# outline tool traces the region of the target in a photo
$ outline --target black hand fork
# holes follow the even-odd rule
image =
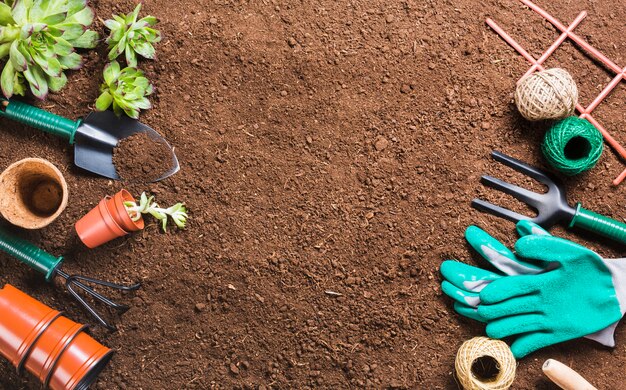
[[[522,220],[529,220],[547,229],[558,223],[564,223],[569,229],[576,226],[612,239],[626,245],[626,224],[585,209],[578,202],[575,207],[571,207],[567,202],[565,190],[559,180],[550,174],[497,151],[493,151],[492,155],[495,160],[546,185],[548,189],[547,193],[543,194],[536,193],[487,175],[481,177],[481,181],[484,185],[506,193],[527,204],[537,211],[537,216],[533,218],[523,215],[480,199],[474,199],[471,204],[475,209],[515,222]]]
[[[46,281],[50,281],[57,275],[64,279],[66,287],[69,293],[76,298],[81,305],[103,326],[112,331],[116,330],[116,327],[108,323],[76,290],[79,289],[89,296],[121,314],[126,311],[130,307],[115,302],[96,291],[84,283],[89,283],[121,291],[132,291],[139,288],[141,284],[136,284],[129,286],[121,285],[87,277],[76,275],[70,275],[59,269],[64,257],[56,257],[46,252],[27,241],[8,234],[2,229],[0,229],[0,250],[1,250],[16,258],[33,269],[45,275]]]
[[[98,301],[121,314],[125,313],[130,308],[129,306],[117,303],[97,292],[89,286],[85,285],[82,281],[121,291],[133,291],[139,289],[142,285],[136,284],[129,286],[117,284],[88,277],[77,275],[69,275],[58,268],[55,273],[64,279],[68,291],[101,325],[112,331],[116,330],[115,326],[108,323],[74,288],[75,287],[80,289]]]

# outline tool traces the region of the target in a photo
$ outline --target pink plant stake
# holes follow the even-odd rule
[[[569,26],[565,26],[552,16],[535,4],[528,0],[521,0],[521,2],[543,17],[562,32],[558,38],[543,54],[539,59],[536,59],[530,54],[518,43],[490,18],[486,19],[486,23],[523,57],[532,64],[529,70],[522,76],[518,82],[535,71],[541,71],[545,69],[542,65],[553,52],[568,38],[597,60],[604,64],[609,69],[616,73],[615,77],[611,81],[592,102],[586,108],[579,104],[576,105],[576,109],[579,113],[581,118],[587,119],[591,123],[601,132],[606,142],[626,161],[626,151],[591,114],[594,109],[603,101],[622,80],[626,80],[626,67],[621,68],[576,34],[573,31],[582,21],[587,15],[587,11],[582,11]],[[613,181],[614,186],[620,184],[626,177],[626,169]]]

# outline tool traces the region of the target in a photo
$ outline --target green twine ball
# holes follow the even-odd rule
[[[601,133],[587,120],[576,117],[568,117],[553,124],[550,129],[546,132],[542,146],[542,150],[545,157],[549,164],[556,170],[568,176],[572,176],[588,170],[594,167],[602,154],[603,146],[603,138]]]

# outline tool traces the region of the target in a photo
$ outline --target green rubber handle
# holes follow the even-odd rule
[[[48,253],[29,242],[20,238],[11,235],[2,229],[0,229],[0,249],[10,255],[16,258],[33,269],[45,275],[46,281],[50,281],[53,277],[56,270],[63,260],[63,257],[56,257]]]
[[[38,108],[18,101],[12,100],[1,99],[2,104],[0,107],[0,116],[8,118],[33,127],[48,133],[68,139],[70,144],[74,144],[74,136],[77,129],[81,125],[81,120],[75,121],[59,116]]]
[[[576,207],[575,215],[570,223],[569,227],[579,227],[586,230],[614,240],[623,244],[626,244],[626,224],[583,208],[579,202]]]

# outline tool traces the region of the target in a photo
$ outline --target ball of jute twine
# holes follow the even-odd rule
[[[561,119],[569,116],[573,114],[578,100],[578,90],[575,82],[571,75],[565,70],[560,68],[553,68],[547,70],[534,73],[521,80],[518,84],[515,93],[515,101],[520,114],[525,118],[532,121],[551,119]]]
[[[505,342],[484,337],[475,337],[463,343],[457,353],[455,364],[456,374],[460,383],[465,390],[504,390],[509,389],[513,382],[515,377],[516,367],[516,361],[509,347]],[[490,357],[494,359],[497,364],[498,374],[492,379],[484,381],[477,377],[472,371],[472,367],[475,361],[482,357]]]

